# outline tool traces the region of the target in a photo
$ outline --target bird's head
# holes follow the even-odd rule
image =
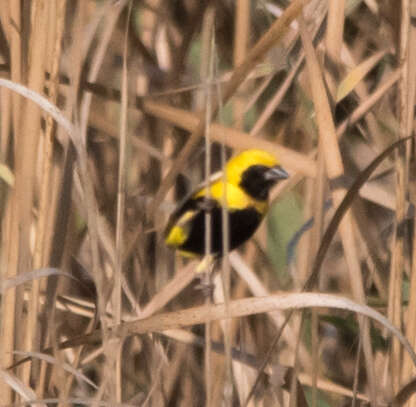
[[[288,173],[280,166],[279,162],[275,156],[263,150],[251,149],[242,152],[229,160],[226,166],[226,175],[227,181],[242,188],[247,194],[258,200],[267,200],[269,189],[280,180],[288,178]]]

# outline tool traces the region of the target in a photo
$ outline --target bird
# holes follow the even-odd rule
[[[166,245],[177,250],[183,257],[200,257],[208,254],[216,259],[224,255],[223,244],[224,229],[223,213],[228,214],[229,252],[241,245],[251,237],[261,223],[268,210],[268,197],[270,189],[280,181],[288,178],[289,174],[284,170],[276,156],[264,150],[256,149],[250,149],[241,152],[228,160],[223,171],[211,177],[208,183],[202,184],[184,198],[171,215],[166,226],[164,236]],[[210,228],[211,232],[210,253],[206,252],[206,241],[205,225],[207,213],[210,213]]]

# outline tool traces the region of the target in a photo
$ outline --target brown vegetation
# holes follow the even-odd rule
[[[415,387],[416,305],[414,122],[416,79],[416,9],[410,0],[203,0],[77,0],[9,0],[0,7],[0,200],[1,228],[0,405],[70,405],[237,406],[416,405]],[[244,247],[226,256],[213,275],[213,299],[201,287],[197,261],[179,258],[163,245],[163,228],[176,201],[205,177],[217,170],[231,153],[254,146],[278,155],[291,177],[274,190],[268,219]]]

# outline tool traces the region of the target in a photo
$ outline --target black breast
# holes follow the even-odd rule
[[[229,223],[229,232],[230,250],[234,249],[243,243],[251,237],[261,222],[262,216],[253,208],[249,208],[242,210],[233,210],[228,213]],[[205,251],[205,211],[200,211],[193,220],[191,229],[188,238],[181,247],[182,250],[204,255]],[[222,224],[222,210],[218,205],[211,210],[211,253],[217,255],[223,255],[223,236],[224,234]]]

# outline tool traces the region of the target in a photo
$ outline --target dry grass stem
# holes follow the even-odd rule
[[[416,405],[416,299],[415,154],[416,50],[415,7],[412,1],[341,0],[237,1],[26,0],[5,2],[0,9],[0,399],[2,405],[149,405],[266,406]],[[271,190],[266,218],[248,243],[228,254],[233,227],[223,215],[223,257],[212,263],[213,298],[199,289],[201,260],[179,256],[164,244],[165,226],[176,205],[197,185],[207,183],[211,175],[227,177],[219,172],[231,155],[249,148],[263,149],[276,156],[290,176]],[[211,233],[209,212],[205,229],[208,255]],[[227,190],[222,200],[223,214],[230,210]]]

